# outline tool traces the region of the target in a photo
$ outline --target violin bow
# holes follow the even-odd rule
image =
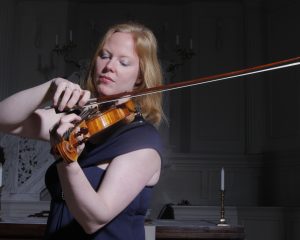
[[[240,70],[233,71],[228,73],[224,73],[215,75],[198,78],[197,79],[180,82],[172,83],[164,85],[148,88],[140,90],[135,90],[131,92],[127,92],[106,96],[101,97],[96,101],[100,103],[105,103],[115,101],[116,99],[131,98],[138,97],[146,95],[151,94],[179,89],[188,87],[220,81],[251,75],[257,74],[270,71],[291,67],[295,66],[300,65],[300,56],[292,58],[283,60],[261,65],[247,68]],[[91,99],[91,100],[95,102],[95,99]]]
[[[117,102],[117,100],[127,98],[133,98],[151,94],[169,91],[188,87],[226,80],[245,76],[249,75],[253,75],[261,73],[295,66],[300,65],[300,56],[296,57],[283,60],[256,66],[234,71],[215,75],[208,76],[186,81],[173,83],[168,84],[139,90],[106,96],[103,96],[99,98],[92,98],[81,108],[88,108],[92,107],[99,106],[106,103]]]

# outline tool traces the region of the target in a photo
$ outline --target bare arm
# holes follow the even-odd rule
[[[142,149],[119,156],[112,161],[107,169],[103,182],[96,193],[91,186],[77,162],[67,165],[63,163],[58,164],[58,171],[67,204],[72,213],[87,233],[93,233],[110,221],[129,205],[130,203],[146,185],[154,185],[158,181],[160,172],[160,156],[154,149]]]
[[[78,85],[61,78],[56,78],[38,86],[21,91],[7,98],[0,102],[0,131],[38,139],[49,140],[49,130],[60,118],[62,114],[56,114],[53,109],[47,110],[39,109],[40,106],[48,101],[52,101],[54,106],[57,106],[61,111],[66,107],[71,107],[78,103],[84,105],[90,96],[90,93],[81,89]]]
[[[32,88],[27,89],[14,94],[0,102],[0,109],[1,113],[0,118],[0,130],[5,132],[13,130],[17,126],[24,121],[42,104],[48,100],[50,100],[50,96],[49,91],[51,84],[51,80],[45,83]]]

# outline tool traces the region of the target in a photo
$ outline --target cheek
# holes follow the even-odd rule
[[[95,64],[95,73],[102,71],[101,70],[101,66],[102,66],[101,64],[101,60],[98,58]]]
[[[127,81],[127,85],[131,87],[132,88],[135,86],[138,81],[138,73],[135,72],[129,75],[128,76]]]
[[[105,67],[107,65],[108,61],[107,59],[102,59],[98,56],[95,62],[95,72],[97,73],[101,73]]]

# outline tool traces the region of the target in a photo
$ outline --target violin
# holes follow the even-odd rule
[[[61,156],[65,161],[69,163],[77,160],[78,158],[77,147],[88,140],[92,137],[106,129],[118,123],[123,120],[127,117],[136,112],[134,102],[131,100],[117,106],[115,105],[103,111],[99,111],[98,105],[89,109],[81,114],[83,119],[73,128],[68,132],[66,137],[54,147],[53,151]],[[84,137],[81,141],[77,140],[77,137],[81,135],[82,133]],[[75,133],[75,128],[79,127],[79,131]]]
[[[88,109],[87,117],[78,124],[80,131],[76,134],[74,128],[66,139],[63,139],[60,143],[56,145],[55,150],[68,162],[76,161],[78,157],[77,146],[88,140],[92,136],[117,123],[131,114],[135,112],[135,107],[132,101],[130,100],[119,106],[116,106],[102,113],[98,111],[93,112],[93,109],[98,108],[98,106],[118,100],[128,98],[132,98],[150,94],[173,90],[197,85],[240,77],[289,67],[300,65],[300,56],[288,59],[262,65],[226,73],[204,77],[188,81],[173,83],[166,85],[149,88],[107,96],[105,96],[99,99],[91,99],[85,107]],[[77,141],[76,137],[81,134],[85,135],[82,141]],[[90,113],[90,109],[92,109],[92,114]]]

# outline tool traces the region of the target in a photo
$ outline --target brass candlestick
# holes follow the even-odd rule
[[[225,217],[225,211],[224,202],[225,194],[225,190],[221,190],[220,193],[221,191],[221,207],[220,216],[221,216],[218,224],[216,225],[219,226],[229,226],[229,224],[227,224]]]

